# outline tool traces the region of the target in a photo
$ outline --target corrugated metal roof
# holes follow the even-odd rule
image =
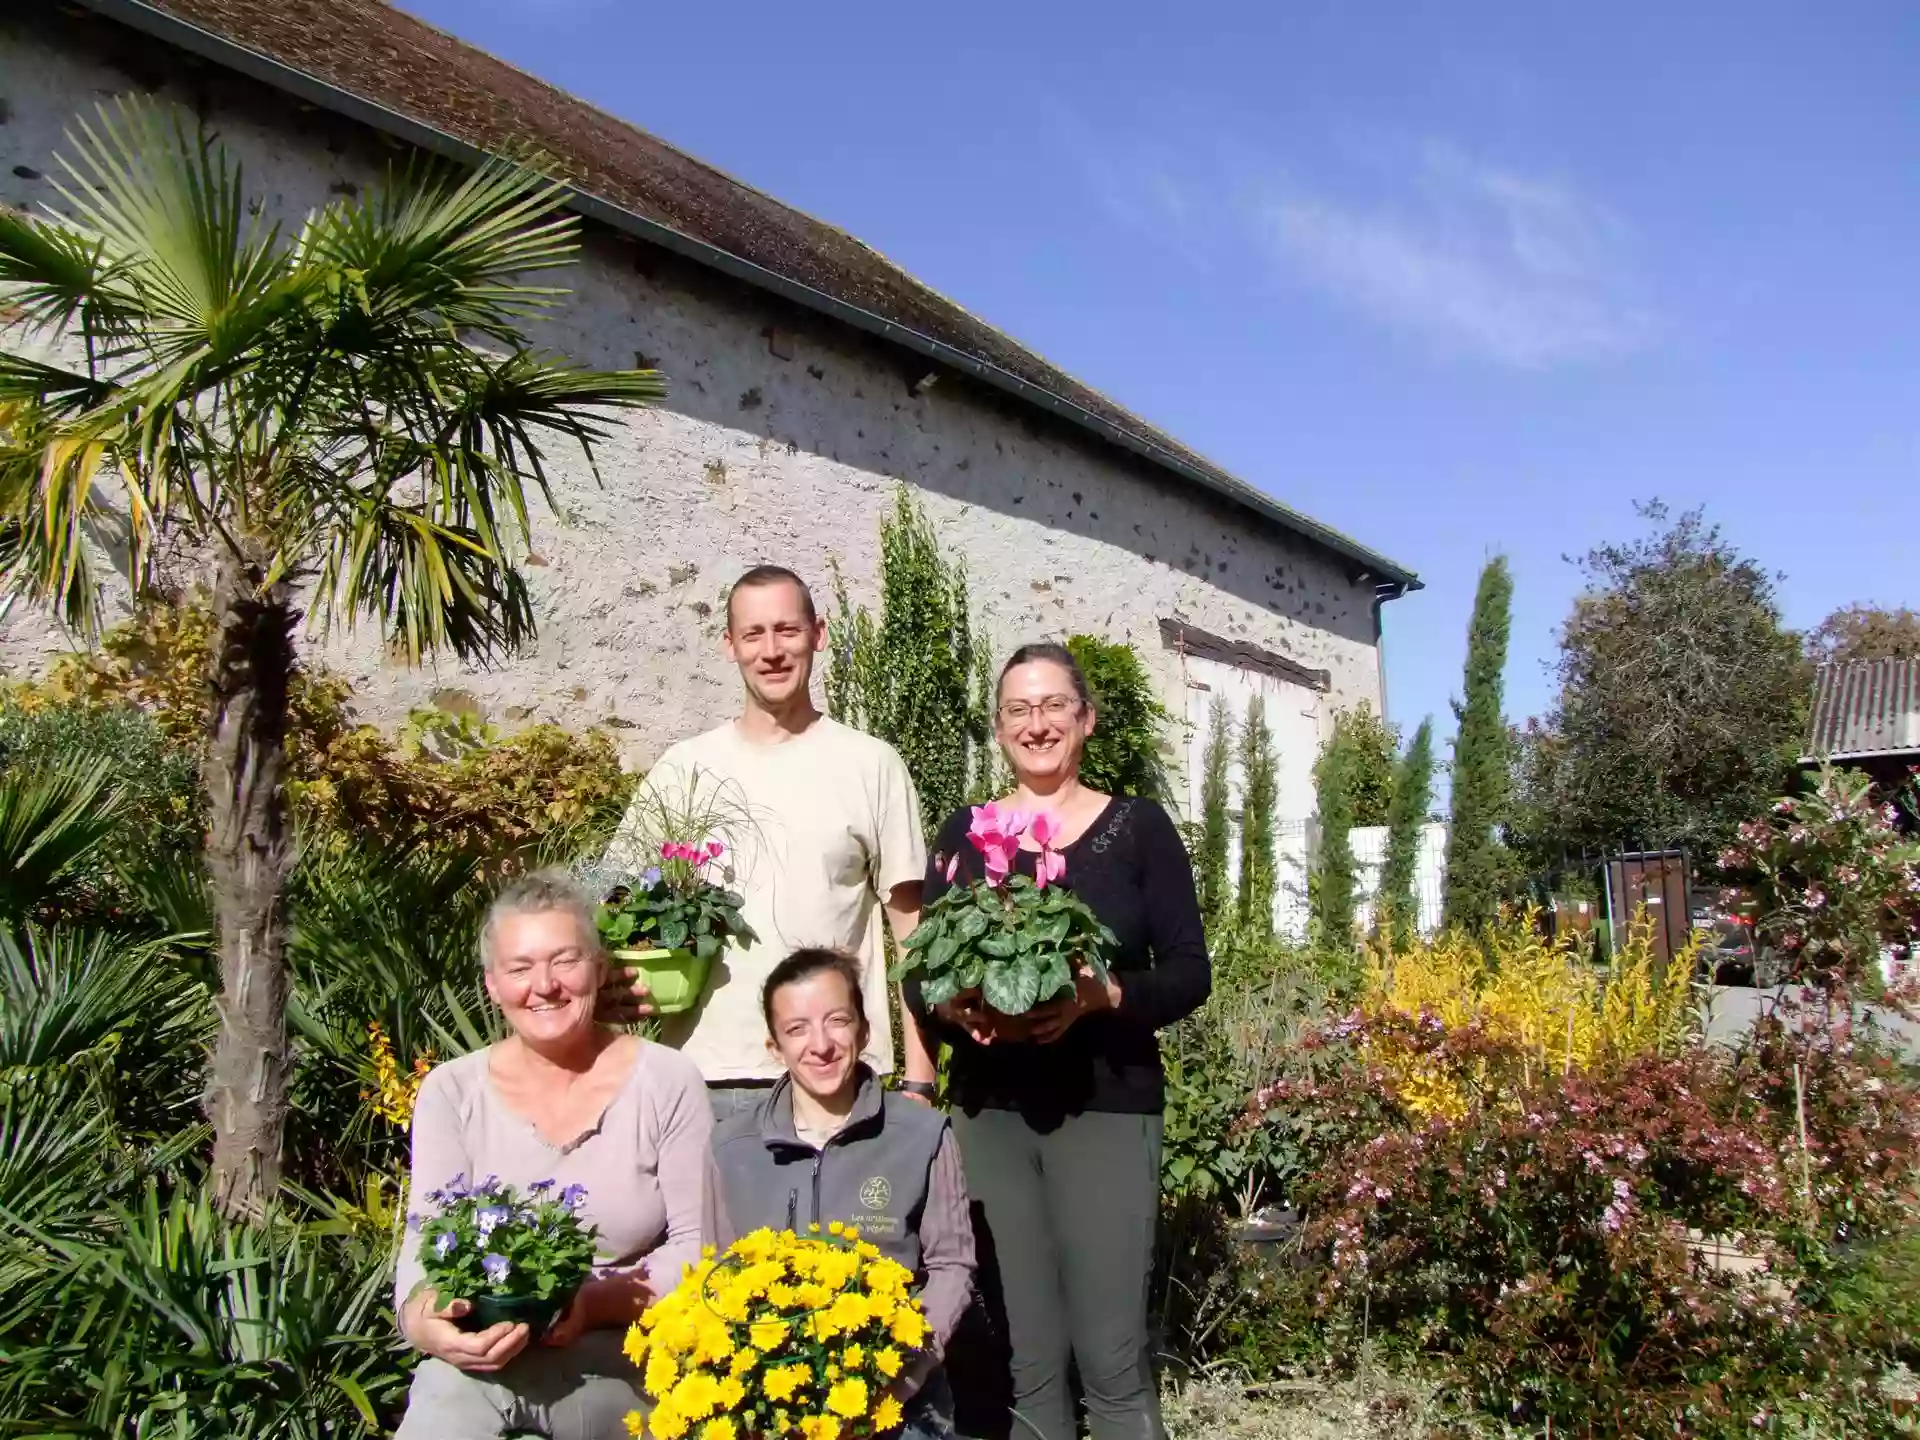
[[[1913,753],[1920,754],[1920,660],[1887,660],[1822,665],[1818,674],[1806,761],[1841,760]]]

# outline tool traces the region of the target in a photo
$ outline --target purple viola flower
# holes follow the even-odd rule
[[[494,1205],[481,1208],[475,1215],[476,1228],[480,1239],[486,1240],[497,1227],[511,1218],[511,1213],[506,1207]]]
[[[410,1211],[406,1217],[406,1228],[411,1231],[419,1229],[425,1221],[425,1217],[418,1213]]]
[[[481,1263],[484,1274],[490,1283],[497,1285],[504,1283],[511,1272],[511,1265],[506,1257],[494,1253],[490,1253],[483,1258]]]
[[[575,1183],[567,1186],[562,1192],[560,1198],[560,1203],[570,1210],[578,1210],[584,1205],[586,1198],[585,1186]]]
[[[650,890],[660,882],[662,872],[659,867],[650,867],[639,876],[641,887],[645,890]]]
[[[551,1178],[534,1182],[528,1187],[530,1193],[534,1195],[542,1195],[554,1188],[556,1181]]]
[[[446,1259],[458,1244],[458,1236],[449,1230],[440,1234],[434,1242],[434,1249],[437,1256],[442,1259]]]
[[[484,1181],[475,1187],[473,1193],[482,1196],[491,1196],[497,1193],[501,1188],[501,1182],[498,1174],[489,1174]]]

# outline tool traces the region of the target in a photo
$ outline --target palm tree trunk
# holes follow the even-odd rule
[[[257,550],[243,558],[228,556],[222,563],[213,600],[216,640],[211,663],[212,743],[205,770],[209,820],[207,856],[213,891],[221,985],[217,1006],[219,1024],[205,1106],[214,1131],[213,1188],[216,1202],[231,1215],[258,1215],[278,1188],[290,1066],[285,1017],[289,986],[286,956],[286,883],[294,860],[288,822],[286,734],[297,615],[288,584],[263,585],[264,555]]]

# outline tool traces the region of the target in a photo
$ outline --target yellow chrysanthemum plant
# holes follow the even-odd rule
[[[861,1238],[857,1229],[836,1223],[806,1232],[757,1230],[716,1255],[711,1247],[674,1290],[646,1312],[628,1331],[624,1351],[640,1370],[652,1410],[627,1415],[630,1434],[660,1440],[832,1440],[886,1436],[904,1421],[896,1384],[928,1339],[929,1325],[911,1292],[912,1273]]]

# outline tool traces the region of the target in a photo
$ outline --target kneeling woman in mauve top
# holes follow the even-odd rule
[[[711,1150],[712,1111],[699,1073],[677,1052],[594,1023],[595,1001],[606,965],[589,902],[565,877],[537,875],[510,885],[490,909],[479,942],[486,986],[513,1033],[505,1041],[433,1068],[420,1089],[413,1115],[411,1189],[413,1209],[428,1210],[426,1196],[463,1178],[495,1176],[523,1193],[541,1180],[585,1191],[581,1218],[598,1228],[596,1271],[544,1337],[533,1342],[526,1325],[504,1323],[470,1334],[454,1322],[470,1308],[464,1297],[440,1297],[424,1285],[417,1228],[410,1228],[397,1275],[396,1308],[405,1339],[428,1357],[416,1372],[397,1440],[479,1440],[517,1432],[577,1440],[624,1434],[627,1413],[645,1408],[637,1373],[620,1348],[627,1327],[648,1305],[671,1289],[720,1229]]]
[[[1067,1382],[1069,1355],[1080,1378],[1091,1440],[1160,1440],[1164,1435],[1150,1361],[1147,1304],[1158,1201],[1164,1079],[1156,1032],[1194,1011],[1210,993],[1210,968],[1189,860],[1174,823],[1153,799],[1100,794],[1079,782],[1079,759],[1096,722],[1092,697],[1072,653],[1056,644],[1033,644],[1014,653],[999,678],[996,733],[1018,784],[1006,807],[1056,820],[1066,861],[1064,884],[1117,936],[1107,982],[1081,975],[1076,992],[1003,1026],[982,1008],[926,1007],[913,976],[906,984],[906,1001],[930,1040],[950,1040],[949,1090],[970,1192],[983,1212],[1004,1304],[1017,1435],[1026,1440],[1074,1440],[1078,1432]],[[981,876],[981,859],[966,842],[971,815],[965,808],[949,819],[938,837],[923,892],[924,902]],[[1036,854],[1022,851],[1019,870],[1032,876]]]

